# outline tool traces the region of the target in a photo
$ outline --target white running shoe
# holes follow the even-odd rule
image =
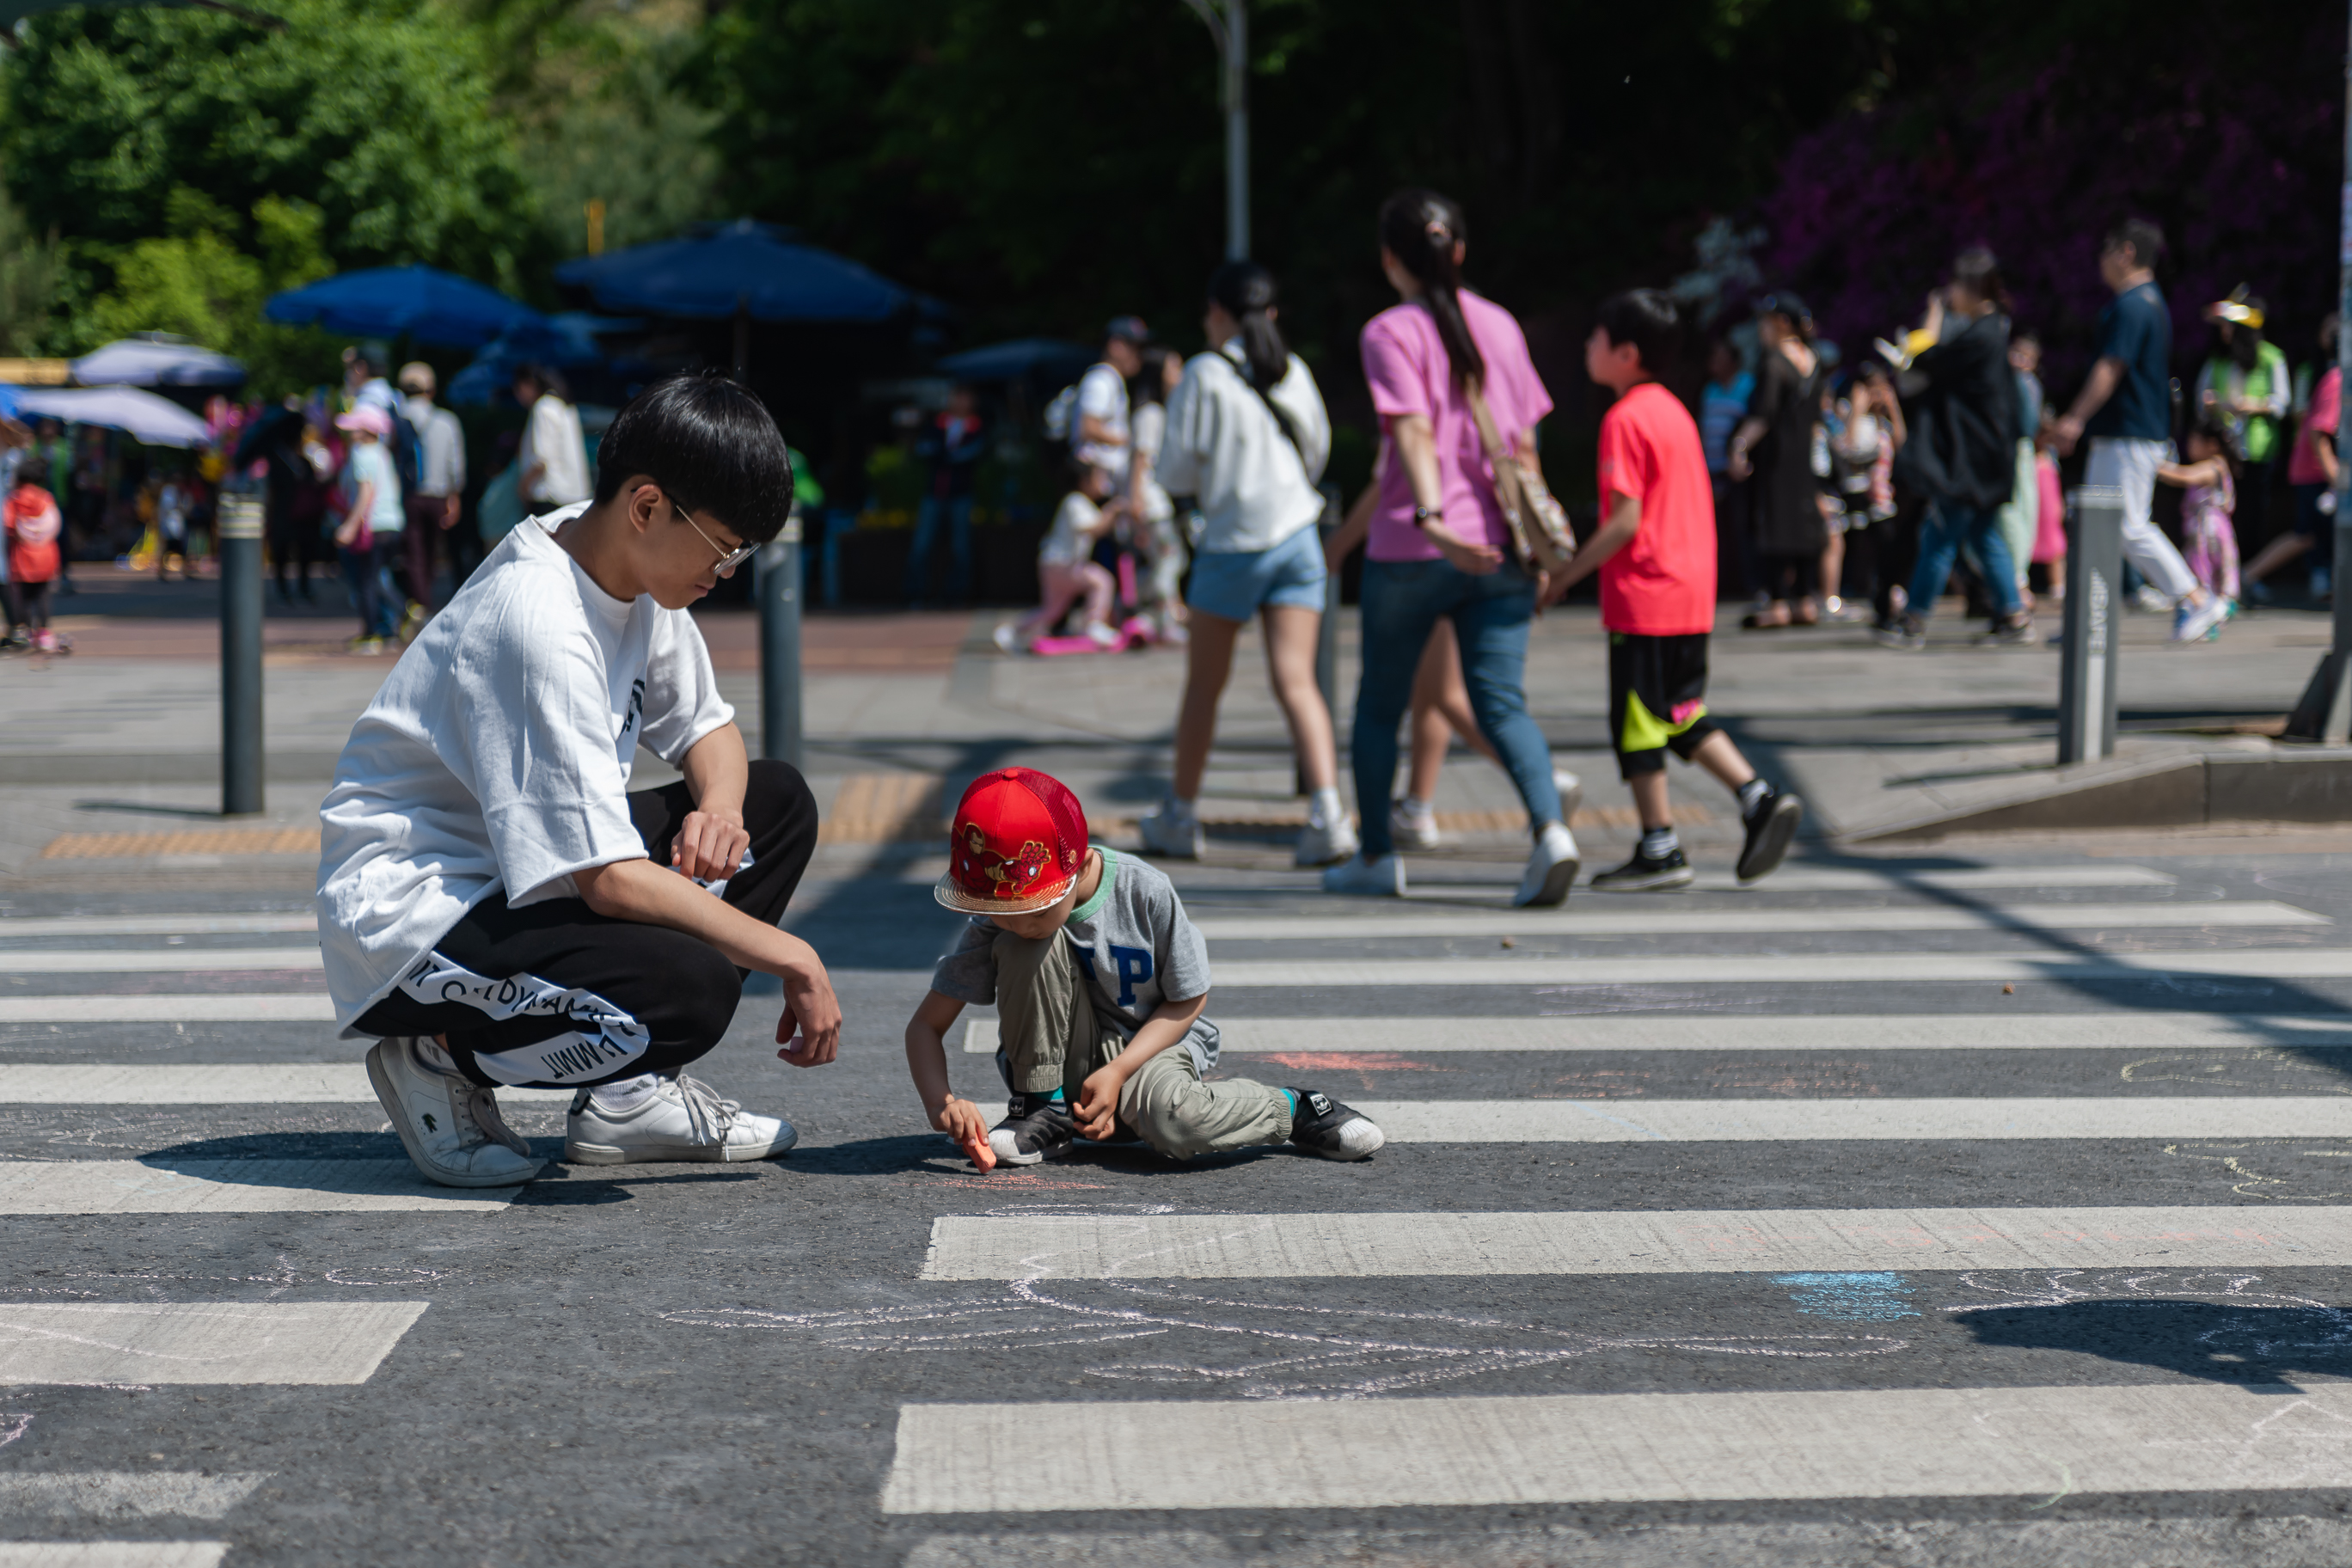
[[[1406,891],[1406,872],[1401,857],[1393,852],[1369,862],[1360,853],[1339,864],[1326,868],[1321,878],[1324,891],[1367,896],[1402,897]]]
[[[2229,616],[2230,603],[2217,594],[2208,593],[2202,604],[2191,605],[2184,601],[2177,611],[2171,639],[2176,642],[2195,642],[2204,639],[2217,629]]]
[[[796,1143],[797,1131],[784,1119],[752,1115],[700,1081],[683,1075],[665,1080],[625,1111],[606,1108],[593,1089],[577,1095],[566,1124],[565,1161],[569,1163],[600,1165],[663,1162],[724,1163],[757,1161],[785,1152]]]
[[[1580,864],[1580,853],[1572,835],[1564,826],[1555,823],[1547,826],[1535,844],[1521,883],[1512,898],[1514,906],[1555,906],[1566,900]]]
[[[420,1040],[410,1036],[382,1038],[366,1055],[369,1079],[414,1165],[427,1180],[446,1186],[477,1188],[515,1185],[537,1175],[544,1163],[531,1154],[528,1143],[504,1124],[492,1090],[429,1063],[420,1052]]]
[[[992,635],[992,641],[999,650],[1009,655],[1023,651],[1023,647],[1016,624],[1012,622],[999,624]]]
[[[1564,824],[1571,824],[1576,812],[1580,806],[1583,794],[1580,776],[1565,769],[1555,766],[1552,772],[1552,779],[1560,799],[1560,821]]]
[[[1433,809],[1425,805],[1416,811],[1410,803],[1410,797],[1400,797],[1391,804],[1390,820],[1392,838],[1398,848],[1415,851],[1433,850],[1441,846],[1442,837],[1435,822]]]
[[[1301,829],[1296,845],[1295,862],[1300,868],[1324,866],[1355,858],[1360,847],[1359,838],[1349,817],[1343,813],[1331,822],[1318,824],[1311,820]]]
[[[1097,647],[1108,650],[1120,647],[1125,643],[1125,633],[1105,622],[1095,622],[1087,625],[1084,635]]]
[[[1139,824],[1146,853],[1168,858],[1196,860],[1203,858],[1204,834],[1196,814],[1179,810],[1172,799],[1139,819]]]

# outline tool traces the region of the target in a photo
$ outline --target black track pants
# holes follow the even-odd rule
[[[478,904],[404,973],[399,985],[359,1019],[358,1028],[373,1035],[444,1035],[458,1067],[477,1083],[572,1088],[653,1073],[670,1075],[714,1048],[735,1016],[744,975],[716,949],[681,931],[596,915],[579,899],[556,899],[513,910],[500,892]],[[786,763],[751,762],[744,810],[752,864],[726,881],[724,901],[766,924],[779,921],[813,854],[818,833],[818,811],[803,776]],[[665,867],[692,800],[682,783],[628,795],[632,820],[655,863]]]

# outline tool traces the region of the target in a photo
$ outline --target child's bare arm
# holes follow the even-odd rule
[[[1124,1082],[1153,1057],[1182,1041],[1205,1008],[1208,993],[1193,998],[1162,1001],[1118,1057],[1086,1078],[1074,1114],[1081,1135],[1098,1140],[1109,1137],[1115,1127],[1118,1103]]]
[[[2186,464],[2158,463],[2158,478],[2163,482],[2178,487],[2217,483],[2224,468],[2219,458],[2210,458],[2196,462]]]
[[[1367,539],[1371,517],[1380,489],[1377,477],[1363,490],[1347,514],[1340,526],[1325,543],[1327,569],[1336,573],[1347,557]]]
[[[949,1085],[943,1037],[965,1006],[961,1001],[930,990],[919,1005],[906,1029],[905,1043],[909,1068],[930,1125],[953,1138],[976,1165],[986,1171],[995,1161],[989,1148],[987,1121],[975,1103],[954,1096]]]

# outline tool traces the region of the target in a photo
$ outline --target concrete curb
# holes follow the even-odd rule
[[[1988,800],[1851,830],[1841,837],[1852,843],[1931,839],[1955,834],[2127,827],[2193,826],[2232,822],[2352,823],[2352,749],[2300,750],[2257,752],[2231,752],[2164,755],[2080,764],[2008,786]]]

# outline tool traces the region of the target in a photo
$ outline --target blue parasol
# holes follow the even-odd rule
[[[846,258],[791,240],[788,230],[746,219],[725,224],[698,226],[679,238],[646,244],[565,263],[555,269],[559,282],[585,289],[602,309],[690,319],[730,320],[742,314],[756,321],[880,323],[926,303],[920,297]]]
[[[264,310],[268,320],[285,324],[313,325],[351,335],[392,337],[405,333],[423,342],[476,348],[512,330],[542,322],[541,313],[481,284],[427,266],[373,268],[345,273],[270,298]]]

